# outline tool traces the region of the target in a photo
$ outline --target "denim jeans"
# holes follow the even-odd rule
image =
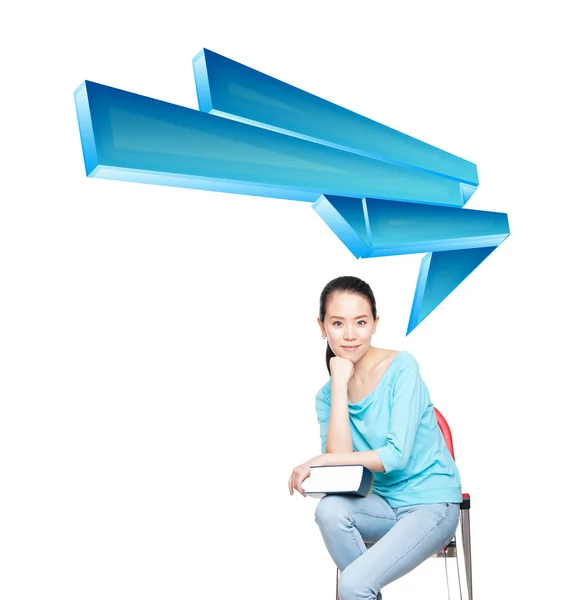
[[[371,493],[365,498],[328,495],[321,498],[316,508],[315,517],[328,551],[340,571],[339,586],[339,600],[374,600],[381,597],[379,592],[384,586],[406,574],[442,548],[450,541],[457,528],[460,508],[459,503],[418,504],[394,509],[381,496]]]

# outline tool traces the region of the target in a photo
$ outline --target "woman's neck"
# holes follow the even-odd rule
[[[354,366],[353,379],[362,380],[368,377],[373,368],[394,354],[393,350],[384,349],[370,346],[365,354]]]

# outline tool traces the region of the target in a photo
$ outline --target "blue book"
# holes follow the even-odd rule
[[[362,497],[366,496],[371,492],[374,476],[371,471],[362,465],[329,465],[325,466],[314,466],[310,467],[312,475],[303,482],[302,487],[306,495],[311,497],[320,498],[326,495],[331,494]]]

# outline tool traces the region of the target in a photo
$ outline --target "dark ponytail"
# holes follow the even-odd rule
[[[320,302],[319,319],[324,323],[326,312],[327,303],[331,295],[335,292],[353,293],[361,295],[370,303],[374,320],[377,316],[375,297],[369,284],[358,278],[353,276],[341,276],[331,281],[326,285],[321,293]],[[330,358],[336,356],[327,341],[326,358],[326,365],[330,376]]]
[[[331,374],[330,369],[330,359],[335,356],[336,356],[334,352],[332,350],[329,344],[329,342],[327,342],[326,355],[326,363],[328,371],[329,371],[329,375]]]

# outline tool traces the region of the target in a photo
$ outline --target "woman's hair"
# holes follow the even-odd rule
[[[370,304],[373,316],[376,320],[377,315],[375,298],[371,288],[367,283],[359,278],[352,276],[342,276],[332,280],[326,285],[321,293],[320,300],[319,318],[323,323],[325,319],[327,304],[332,294],[336,292],[353,293],[363,296]],[[330,375],[330,360],[335,354],[331,349],[327,341],[326,358],[326,363]]]

